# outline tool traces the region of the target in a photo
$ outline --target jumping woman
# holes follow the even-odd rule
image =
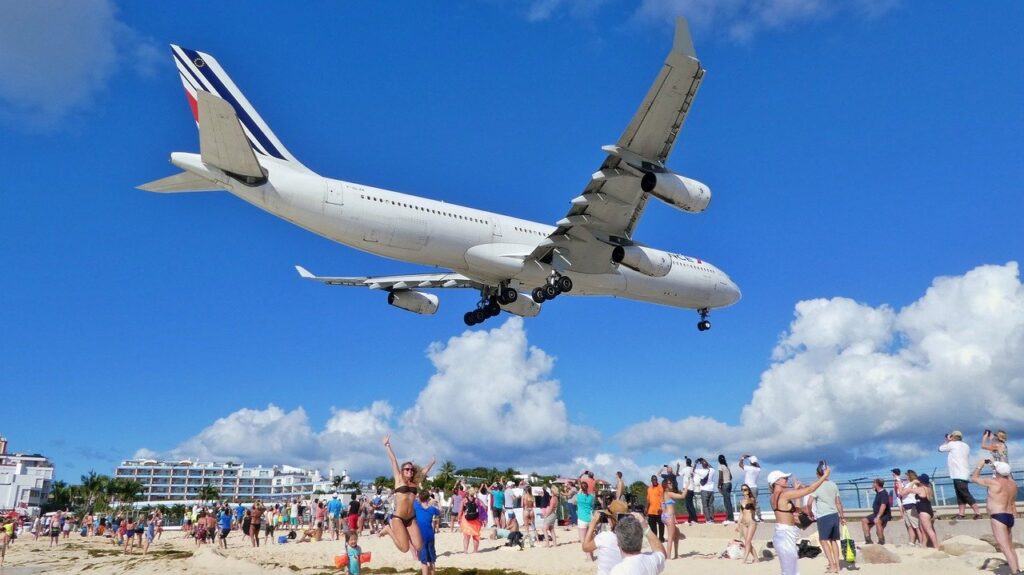
[[[379,536],[390,534],[397,548],[403,553],[408,552],[411,545],[418,553],[423,544],[422,537],[417,524],[414,508],[414,503],[421,483],[429,473],[437,459],[432,459],[429,465],[423,470],[408,460],[400,465],[391,447],[390,436],[386,436],[383,442],[391,462],[395,485],[394,498],[394,508],[389,526],[380,532]]]

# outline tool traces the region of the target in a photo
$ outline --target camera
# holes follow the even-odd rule
[[[985,459],[983,464],[990,465],[993,463],[993,460],[989,459]]]
[[[890,471],[897,477],[901,475],[901,471],[900,468],[894,468]]]
[[[991,430],[989,429],[985,429],[983,433],[984,435],[991,436],[992,434]]]

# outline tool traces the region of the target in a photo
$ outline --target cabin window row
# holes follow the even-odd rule
[[[440,215],[447,217],[483,224],[489,224],[488,221],[477,218],[446,212],[405,203],[366,195],[359,195],[363,199],[415,210]]]

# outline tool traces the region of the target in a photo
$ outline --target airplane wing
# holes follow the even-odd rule
[[[615,145],[602,148],[608,155],[581,195],[572,200],[572,205],[566,217],[557,222],[557,229],[529,255],[533,259],[549,263],[558,258],[562,267],[584,273],[604,273],[611,269],[610,253],[614,246],[629,242],[649,198],[648,194],[641,190],[639,176],[651,171],[657,172],[666,171],[665,163],[675,143],[705,73],[696,56],[687,24],[684,18],[677,18],[674,44],[659,73],[638,110]]]
[[[319,282],[330,285],[366,287],[370,289],[393,290],[399,290],[423,288],[465,288],[480,289],[484,285],[460,274],[449,272],[445,273],[386,276],[333,277],[319,276],[314,275],[303,267],[296,265],[296,270],[302,278]]]

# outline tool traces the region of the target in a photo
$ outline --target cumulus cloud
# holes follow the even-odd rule
[[[104,88],[115,71],[130,70],[145,76],[151,75],[159,53],[152,42],[117,19],[116,8],[111,0],[84,0],[73,2],[53,0],[34,0],[30,2],[10,2],[4,4],[4,16],[0,20],[0,67],[5,71],[0,77],[0,118],[34,129],[51,129],[71,112],[89,105]]]
[[[256,464],[284,463],[322,468],[346,469],[354,476],[367,476],[389,472],[380,439],[392,432],[398,456],[426,463],[431,455],[455,461],[461,466],[512,466],[533,469],[556,462],[571,463],[576,456],[592,451],[599,438],[597,431],[570,423],[557,381],[550,377],[555,360],[540,349],[529,346],[522,319],[514,316],[495,329],[471,331],[431,346],[426,353],[436,370],[410,408],[398,414],[388,401],[377,401],[365,409],[335,409],[321,431],[314,431],[303,408],[286,411],[272,404],[265,409],[241,409],[217,421],[162,456],[222,461],[233,460]],[[153,457],[159,454],[143,448],[136,457]]]
[[[783,28],[803,22],[828,18],[838,13],[852,13],[862,17],[875,17],[885,14],[898,4],[898,0],[643,0],[634,17],[640,21],[672,21],[678,15],[685,15],[694,25],[706,28],[724,28],[732,39],[739,41],[749,41],[758,31]]]
[[[1013,435],[1024,430],[1024,294],[1016,261],[1002,266],[981,266],[961,276],[937,278],[921,298],[897,312],[887,306],[873,307],[844,298],[809,300],[796,304],[795,318],[774,351],[773,364],[764,372],[750,402],[742,410],[737,426],[707,418],[691,417],[674,421],[658,417],[629,427],[617,436],[623,448],[664,450],[670,452],[732,453],[751,452],[770,459],[812,462],[823,456],[851,467],[873,467],[934,450],[943,434],[955,428],[970,434],[983,428],[1004,428]]]

